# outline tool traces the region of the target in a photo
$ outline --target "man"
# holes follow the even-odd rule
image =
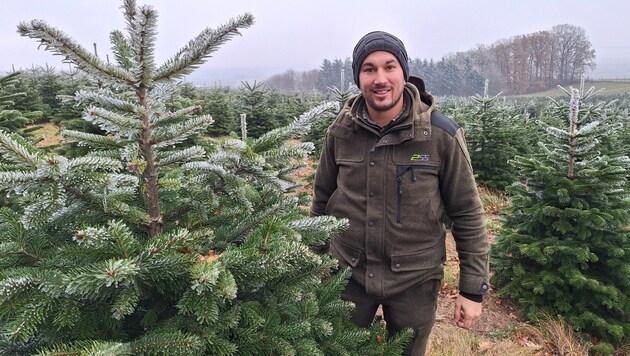
[[[343,266],[352,268],[352,277],[342,297],[355,303],[353,321],[360,326],[370,326],[380,304],[389,333],[394,333],[408,327],[414,328],[415,337],[405,351],[405,355],[424,355],[429,334],[433,326],[446,253],[444,219],[450,218],[460,261],[460,295],[456,298],[454,320],[458,326],[469,329],[480,316],[482,296],[488,291],[488,246],[483,214],[462,129],[453,121],[435,110],[434,98],[425,92],[422,80],[409,76],[408,56],[403,42],[387,32],[376,31],[367,34],[358,41],[353,53],[353,75],[362,94],[349,100],[328,129],[315,178],[311,215],[331,215],[349,220],[349,228],[330,244],[331,252]]]

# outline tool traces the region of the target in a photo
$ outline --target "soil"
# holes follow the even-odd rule
[[[539,329],[525,321],[523,313],[516,303],[509,299],[497,296],[495,286],[491,285],[489,292],[484,296],[482,316],[470,330],[464,330],[457,327],[452,320],[454,311],[454,303],[458,293],[457,286],[443,283],[438,304],[436,324],[433,331],[427,355],[463,354],[470,355],[535,355],[540,356],[561,355],[587,355],[585,349],[579,344],[569,344],[573,348],[568,352],[560,352],[554,342]],[[449,231],[446,238],[447,252],[446,270],[448,269],[457,276],[459,271],[459,263],[453,238]],[[453,344],[461,343],[464,339],[464,345],[449,346],[455,353],[444,352],[444,344],[449,342]],[[489,241],[491,245],[496,241],[493,233],[489,230]],[[485,219],[498,219],[497,215],[489,214]],[[457,338],[461,339],[454,342]]]
[[[516,321],[523,321],[522,315],[514,303],[508,299],[496,297],[494,286],[491,285],[488,293],[484,296],[482,316],[477,322],[473,330],[480,333],[489,332],[498,329],[506,329]],[[438,303],[438,314],[450,320],[454,311],[454,302],[458,294],[457,285],[443,285]],[[446,269],[450,266],[454,269],[458,269],[459,262],[455,248],[455,243],[453,238],[449,231],[446,238],[447,246],[447,254]],[[490,243],[494,242],[493,237],[490,237]]]

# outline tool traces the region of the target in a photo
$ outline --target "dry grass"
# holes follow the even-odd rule
[[[454,355],[544,355],[549,349],[548,344],[530,335],[529,326],[521,321],[511,303],[496,298],[492,289],[484,299],[484,311],[481,318],[471,330],[465,330],[458,327],[452,322],[452,314],[454,310],[454,302],[458,294],[459,261],[456,254],[454,240],[449,232],[447,238],[447,258],[444,268],[445,274],[438,302],[437,320],[429,341],[427,355],[433,356]]]
[[[588,347],[582,344],[574,331],[562,320],[550,317],[546,317],[539,322],[538,327],[545,337],[546,336],[555,347],[557,351],[560,355],[588,355]]]
[[[476,330],[466,330],[456,327],[447,319],[437,321],[430,338],[427,352],[428,356],[491,355],[502,356],[506,355],[523,356],[540,355],[544,356],[557,354],[553,348],[536,328],[519,322],[516,327],[512,326],[504,330],[497,330],[488,336]]]
[[[474,334],[458,328],[451,323],[450,320],[438,319],[432,331],[427,349],[427,355],[435,356],[450,355],[470,355],[472,350],[478,350],[481,342],[478,337]]]
[[[479,187],[478,191],[479,191],[480,198],[486,214],[497,215],[501,210],[509,205],[508,196],[504,193],[500,192],[484,187]]]
[[[58,126],[52,123],[47,123],[38,126],[41,126],[36,130],[30,132],[29,135],[37,142],[36,147],[43,147],[55,145],[59,144],[61,139],[60,134],[59,136],[60,129]]]

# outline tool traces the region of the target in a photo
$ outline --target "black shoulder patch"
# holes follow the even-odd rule
[[[454,136],[460,127],[455,121],[438,111],[433,110],[431,114],[431,125],[438,127],[446,131],[452,136]]]

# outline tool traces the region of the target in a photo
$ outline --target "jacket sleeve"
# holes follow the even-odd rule
[[[460,292],[476,295],[481,295],[487,293],[489,289],[488,278],[488,256],[489,248],[484,217],[484,211],[480,200],[463,131],[460,127],[448,144],[446,150],[442,168],[441,194],[445,205],[446,213],[453,223],[451,228],[460,262],[460,273],[459,288]]]
[[[320,156],[319,163],[315,175],[313,186],[313,197],[310,212],[310,216],[316,216],[325,215],[326,207],[329,199],[333,193],[337,188],[337,183],[338,167],[335,160],[334,149],[334,137],[333,139],[327,131],[324,140],[324,142]]]

